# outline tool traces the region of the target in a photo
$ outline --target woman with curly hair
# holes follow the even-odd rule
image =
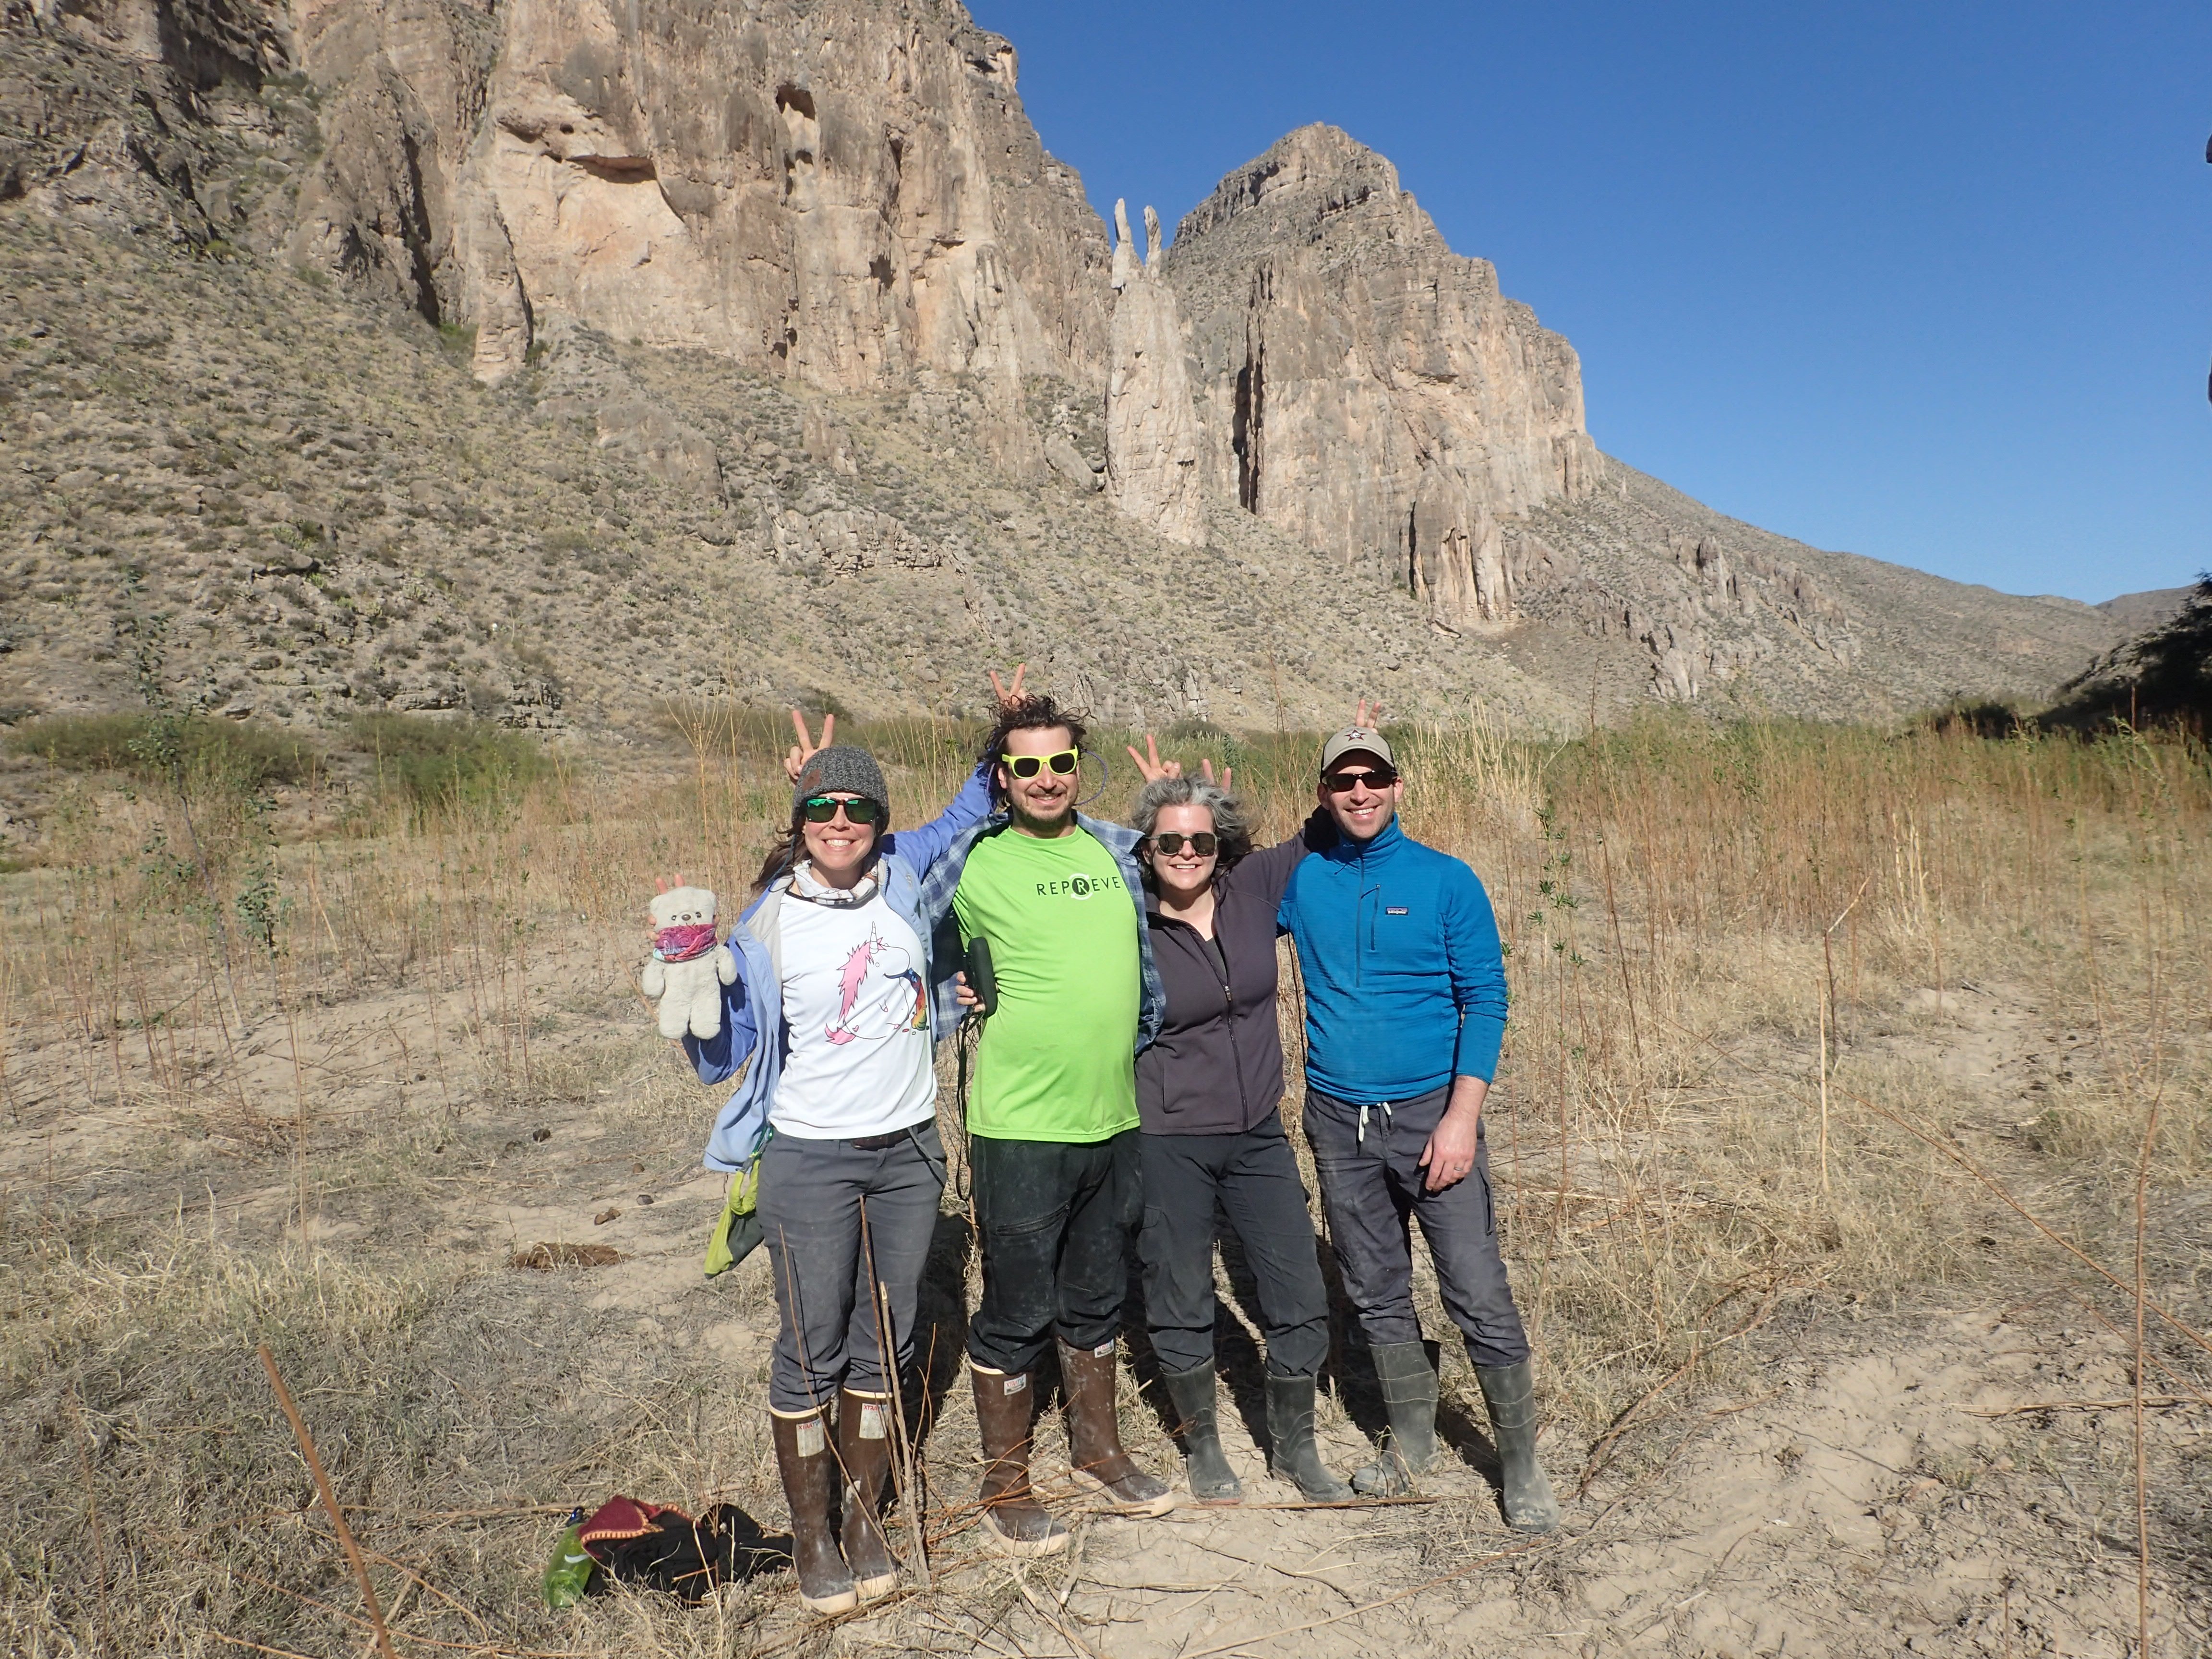
[[[1334,841],[1334,826],[1318,812],[1297,836],[1255,853],[1243,806],[1228,790],[1231,775],[1185,777],[1176,763],[1161,763],[1149,736],[1146,754],[1128,750],[1147,779],[1133,812],[1145,880],[1148,929],[1164,1000],[1158,1036],[1135,1061],[1145,1202],[1139,1247],[1151,1337],[1182,1432],[1191,1494],[1201,1504],[1238,1503],[1243,1487],[1223,1453],[1217,1427],[1213,1261],[1216,1205],[1224,1212],[1255,1275],[1267,1353],[1266,1391],[1269,1468],[1316,1501],[1343,1501],[1352,1492],[1323,1463],[1315,1440],[1316,1379],[1328,1351],[1328,1306],[1304,1188],[1278,1109],[1285,1090],[1277,1013],[1277,911],[1292,871],[1310,851]]]

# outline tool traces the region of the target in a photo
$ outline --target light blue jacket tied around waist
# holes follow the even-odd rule
[[[716,1037],[702,1040],[687,1034],[682,1041],[702,1084],[723,1083],[745,1066],[744,1075],[718,1114],[703,1157],[706,1167],[727,1173],[752,1163],[768,1137],[769,1120],[789,1043],[781,1002],[779,910],[790,881],[787,874],[774,882],[740,916],[727,941],[740,969],[736,983],[723,988],[723,1024]],[[885,834],[874,870],[885,902],[911,927],[927,951],[937,921],[923,910],[923,878],[991,810],[988,767],[979,766],[939,817],[911,830]],[[933,999],[930,1029],[933,1042],[950,1034]]]

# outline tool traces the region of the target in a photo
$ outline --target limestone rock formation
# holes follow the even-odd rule
[[[1199,464],[1203,436],[1190,393],[1182,326],[1175,294],[1160,275],[1160,223],[1152,207],[1144,209],[1147,246],[1140,263],[1133,252],[1125,203],[1115,202],[1112,285],[1117,293],[1109,337],[1111,365],[1106,395],[1107,483],[1109,497],[1118,509],[1169,540],[1188,545],[1204,545],[1205,521]]]
[[[1073,173],[1045,155],[1018,102],[1014,49],[945,0],[792,0],[691,9],[658,0],[510,0],[499,6],[428,7],[405,0],[302,0],[303,67],[331,93],[329,149],[303,202],[298,246],[328,266],[391,288],[434,319],[477,327],[477,372],[495,381],[520,368],[537,320],[558,313],[622,339],[707,350],[822,388],[846,391],[902,386],[923,368],[975,378],[1002,415],[1018,407],[1024,374],[1097,379],[1105,354],[1104,238]]]
[[[287,154],[314,131],[312,107],[276,78],[294,59],[289,21],[283,9],[248,0],[6,0],[0,17],[0,203],[21,201],[73,222],[131,234],[155,232],[202,247],[217,244],[264,250],[265,228],[281,222]]]
[[[1385,160],[1333,126],[1300,128],[1228,178],[1182,222],[1164,268],[1189,319],[1206,439],[1203,465],[1210,487],[1289,533],[1413,590],[1448,628],[1510,618],[1516,605],[1500,523],[1548,501],[1576,500],[1594,487],[1601,468],[1584,428],[1578,359],[1565,340],[1540,328],[1528,307],[1502,297],[1490,264],[1453,253]]]

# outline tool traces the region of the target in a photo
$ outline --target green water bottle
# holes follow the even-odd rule
[[[581,1544],[580,1534],[583,1512],[580,1508],[572,1511],[568,1526],[553,1553],[544,1574],[543,1589],[547,1607],[557,1610],[573,1606],[585,1597],[596,1562]]]

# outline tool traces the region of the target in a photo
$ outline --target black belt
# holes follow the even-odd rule
[[[866,1151],[876,1151],[887,1149],[909,1139],[909,1131],[902,1129],[883,1134],[850,1139],[848,1144],[855,1150]]]

